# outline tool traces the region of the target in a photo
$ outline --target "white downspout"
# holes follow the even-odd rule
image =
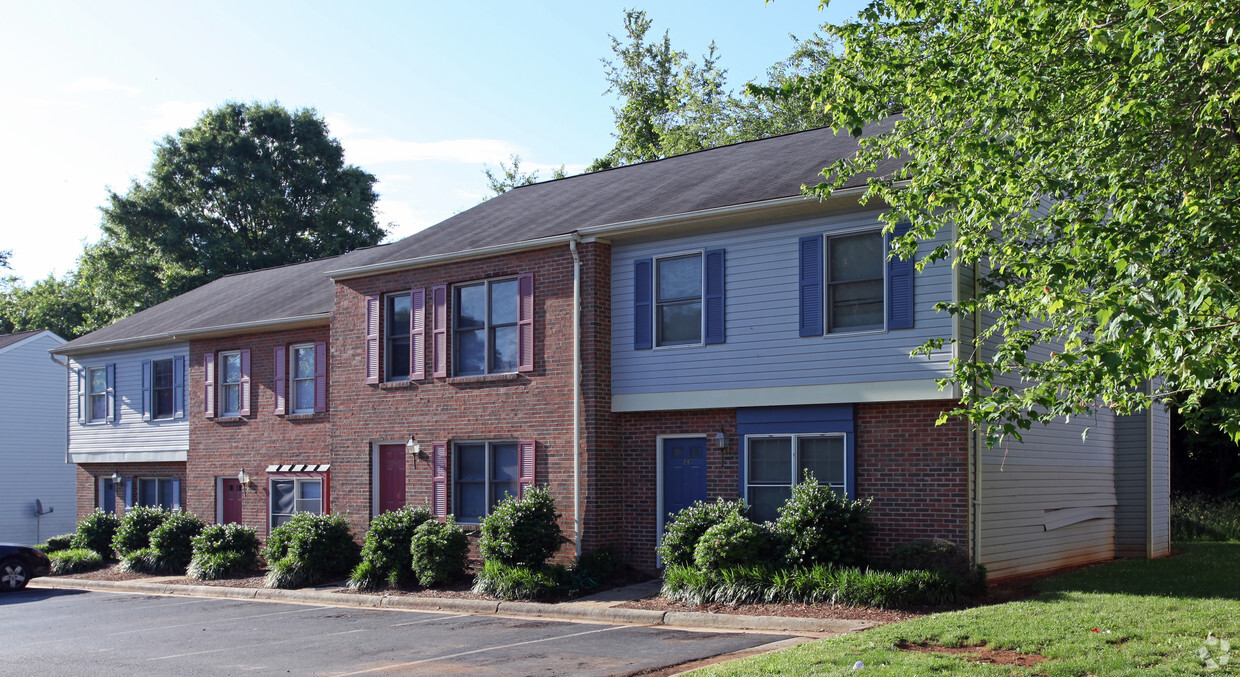
[[[582,531],[580,501],[581,485],[580,435],[581,377],[581,345],[580,334],[581,312],[581,263],[577,247],[581,236],[574,231],[568,245],[573,258],[573,402],[572,414],[573,484],[574,546],[576,558],[580,558],[582,551],[581,543]]]

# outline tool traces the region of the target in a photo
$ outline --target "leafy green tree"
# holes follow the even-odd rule
[[[1040,422],[1088,414],[1102,403],[1127,413],[1174,396],[1192,413],[1210,391],[1237,392],[1240,380],[1240,139],[1240,56],[1234,3],[1210,0],[1175,3],[1145,0],[1019,0],[1012,2],[937,0],[874,0],[855,21],[823,29],[843,47],[814,74],[789,82],[788,93],[816,98],[831,125],[859,134],[870,121],[893,120],[890,129],[864,141],[862,154],[826,168],[820,195],[886,159],[903,157],[902,169],[869,183],[868,198],[887,202],[886,221],[910,220],[912,231],[898,243],[901,256],[940,232],[948,238],[925,261],[955,256],[959,266],[975,266],[984,277],[976,296],[944,307],[963,318],[978,313],[993,320],[974,342],[962,346],[948,381],[960,385],[965,397],[958,411],[986,428],[991,443]],[[1240,412],[1233,411],[1218,424],[1233,437],[1240,436]],[[1039,342],[1057,346],[1048,359],[1034,359],[1029,350]],[[1001,373],[1020,376],[1020,386],[999,383]],[[981,359],[982,341],[995,344],[993,356]],[[1156,378],[1152,392],[1142,385]]]
[[[521,172],[520,167],[521,160],[519,155],[510,155],[510,165],[500,162],[498,173],[485,165],[483,170],[488,182],[488,189],[493,193],[488,198],[500,195],[514,188],[539,182],[539,174],[537,170],[529,172]],[[564,165],[552,170],[552,180],[566,177]]]
[[[89,299],[74,282],[71,275],[59,280],[49,275],[46,279],[36,282],[28,287],[24,286],[19,278],[9,277],[0,282],[0,334],[31,330],[50,330],[65,338],[73,338],[85,333],[84,328],[90,326],[91,309]]]

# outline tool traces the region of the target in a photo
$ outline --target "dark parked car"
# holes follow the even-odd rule
[[[50,561],[46,555],[38,549],[33,547],[11,544],[0,543],[0,592],[9,592],[23,589],[31,578],[42,576],[47,576],[50,572]]]

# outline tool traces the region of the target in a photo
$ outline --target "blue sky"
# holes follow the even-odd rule
[[[0,176],[0,250],[13,250],[12,272],[30,281],[71,270],[84,242],[96,240],[108,186],[120,193],[148,170],[157,140],[193,123],[202,111],[229,100],[277,101],[290,108],[315,107],[345,148],[347,160],[378,176],[380,222],[394,225],[390,238],[400,238],[477,204],[486,194],[483,170],[519,153],[524,169],[539,169],[544,177],[563,163],[572,174],[611,148],[613,123],[600,58],[611,58],[609,34],[621,36],[624,7],[646,9],[658,34],[670,29],[673,46],[698,58],[714,38],[733,87],[760,76],[792,49],[789,33],[808,38],[821,23],[843,21],[865,5],[859,0],[837,1],[820,13],[814,0],[689,0],[648,3],[584,0],[519,4],[491,2],[243,2],[226,0],[212,3],[64,2],[6,2],[4,40],[0,42],[0,125],[8,136]]]

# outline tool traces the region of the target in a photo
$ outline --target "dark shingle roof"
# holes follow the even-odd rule
[[[71,351],[121,342],[176,338],[180,334],[238,325],[329,314],[333,304],[333,282],[326,276],[329,272],[511,244],[571,233],[575,230],[799,196],[802,184],[817,184],[822,168],[857,151],[856,139],[824,128],[743,143],[516,188],[395,243],[357,250],[339,257],[227,276],[63,345],[58,351]],[[868,175],[854,178],[843,187],[863,186]],[[866,136],[888,127],[887,123],[867,129]],[[893,161],[879,168],[884,174],[899,164]]]
[[[0,335],[0,349],[7,347],[46,330],[30,330],[4,335]]]
[[[856,153],[857,139],[846,134],[834,135],[830,129],[823,128],[759,140],[745,142],[634,165],[516,188],[400,241],[385,246],[352,253],[337,269],[387,263],[562,235],[585,228],[799,196],[802,185],[820,182],[819,171],[836,160]],[[852,178],[845,187],[863,186],[868,175]],[[889,128],[890,122],[867,129],[866,136]],[[899,164],[893,161],[880,169],[886,172]]]

